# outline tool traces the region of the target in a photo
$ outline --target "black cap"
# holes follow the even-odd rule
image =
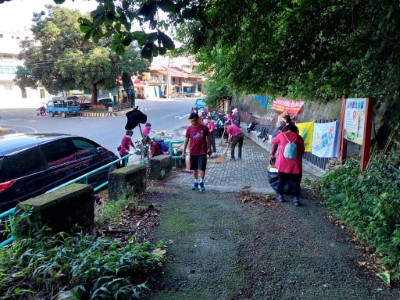
[[[199,118],[199,115],[196,113],[191,113],[188,119],[190,120],[194,120]]]

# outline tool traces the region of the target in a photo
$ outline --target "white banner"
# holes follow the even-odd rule
[[[313,139],[312,144],[312,154],[313,154],[319,157],[329,158],[332,157],[337,157],[339,138],[338,140],[339,132],[338,126],[340,122],[336,121],[335,122],[323,123],[314,123]]]

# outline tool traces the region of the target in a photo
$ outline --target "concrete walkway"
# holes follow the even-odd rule
[[[242,160],[229,161],[230,147],[225,156],[224,153],[227,145],[224,140],[216,139],[217,153],[208,159],[205,180],[205,184],[206,190],[216,190],[224,192],[235,192],[246,191],[255,193],[274,194],[275,192],[270,186],[268,182],[267,169],[269,162],[269,152],[260,146],[248,137],[245,137],[242,150]],[[164,184],[178,186],[190,186],[193,182],[193,177],[189,171],[183,170],[178,170],[175,175],[167,180]],[[303,178],[314,176],[307,172],[303,172]],[[237,146],[235,150],[235,156],[237,153]]]

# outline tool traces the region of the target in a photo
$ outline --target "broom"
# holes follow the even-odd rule
[[[229,143],[226,148],[223,153],[224,154],[219,154],[214,160],[215,163],[223,163],[227,161],[227,157],[226,157],[228,149],[229,149]]]

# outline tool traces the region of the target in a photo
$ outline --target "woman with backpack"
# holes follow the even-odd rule
[[[296,207],[300,205],[300,201],[299,201],[301,189],[300,185],[302,177],[302,158],[305,149],[303,138],[298,133],[298,128],[293,124],[288,124],[286,127],[286,131],[279,133],[276,137],[272,139],[273,147],[271,151],[270,159],[274,159],[278,149],[278,154],[276,159],[275,166],[277,168],[279,176],[278,191],[278,202],[284,202],[284,187],[288,182],[292,190],[294,196],[293,203]]]

